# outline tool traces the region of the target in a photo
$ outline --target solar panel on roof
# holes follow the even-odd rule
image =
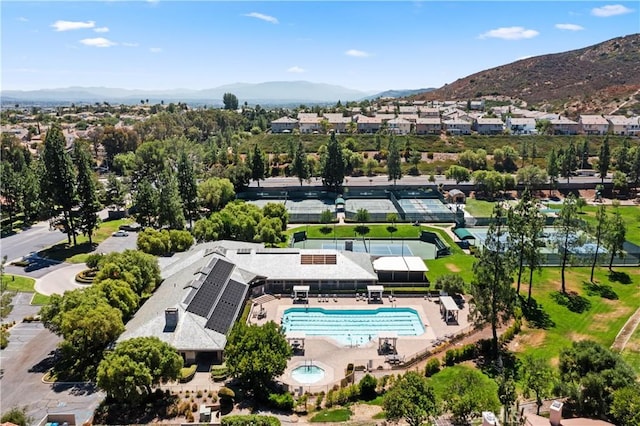
[[[224,260],[216,258],[207,265],[210,269],[210,271],[198,290],[189,303],[186,309],[187,311],[203,317],[208,317],[216,301],[219,297],[220,293],[232,272],[235,265]]]
[[[227,284],[213,311],[206,324],[206,327],[222,334],[227,334],[235,320],[240,307],[244,301],[248,287],[246,284],[231,279]]]

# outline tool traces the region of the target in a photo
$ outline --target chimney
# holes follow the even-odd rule
[[[494,414],[495,413],[489,412],[482,412],[482,426],[499,426],[498,420]]]
[[[179,317],[179,313],[177,308],[167,308],[165,311],[165,329],[169,331],[174,331],[177,326]]]
[[[550,412],[549,421],[552,426],[561,426],[562,418],[562,413],[563,403],[559,401],[554,401],[550,407]]]

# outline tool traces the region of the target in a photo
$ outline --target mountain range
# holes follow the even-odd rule
[[[260,104],[264,105],[285,104],[298,105],[302,103],[335,103],[339,100],[344,101],[357,101],[387,96],[396,97],[406,96],[432,89],[392,90],[380,93],[365,92],[346,88],[341,86],[303,81],[276,81],[255,84],[243,83],[230,84],[203,90],[178,89],[168,90],[134,90],[99,87],[74,87],[54,89],[44,89],[29,91],[5,90],[1,93],[3,103],[10,104],[24,102],[57,102],[90,103],[107,101],[113,103],[136,103],[148,99],[150,103],[169,102],[186,102],[205,103],[209,105],[222,105],[223,93],[232,93],[237,96],[240,103]]]

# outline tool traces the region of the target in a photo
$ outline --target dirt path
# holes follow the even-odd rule
[[[635,312],[627,321],[621,329],[615,339],[610,349],[616,350],[621,352],[625,347],[630,338],[633,334],[640,323],[640,307]]]

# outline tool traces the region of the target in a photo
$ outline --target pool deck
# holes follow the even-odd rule
[[[347,365],[352,362],[355,366],[367,366],[371,359],[373,372],[391,374],[392,365],[386,362],[386,357],[377,353],[378,338],[353,346],[344,346],[329,337],[309,336],[305,338],[305,348],[304,355],[293,355],[285,372],[279,379],[294,389],[302,386],[304,390],[312,392],[327,391],[344,378]],[[422,297],[396,297],[391,303],[387,295],[381,303],[369,303],[365,301],[357,301],[355,295],[334,298],[329,296],[322,303],[318,297],[310,297],[308,306],[329,309],[375,309],[381,307],[407,307],[417,311],[425,328],[425,332],[418,336],[399,336],[397,343],[397,353],[400,359],[408,360],[415,355],[432,347],[437,339],[443,340],[469,329],[467,304],[460,310],[458,324],[445,323],[440,313],[440,305],[436,299],[429,300]],[[293,307],[303,307],[307,305],[296,303],[289,297],[279,299],[272,296],[261,296],[253,306],[249,319],[250,324],[263,324],[268,321],[273,321],[280,325],[284,310]],[[291,376],[291,370],[312,362],[324,369],[326,374],[323,379],[313,384],[304,384],[296,382]],[[259,319],[257,315],[262,306],[265,316]]]

